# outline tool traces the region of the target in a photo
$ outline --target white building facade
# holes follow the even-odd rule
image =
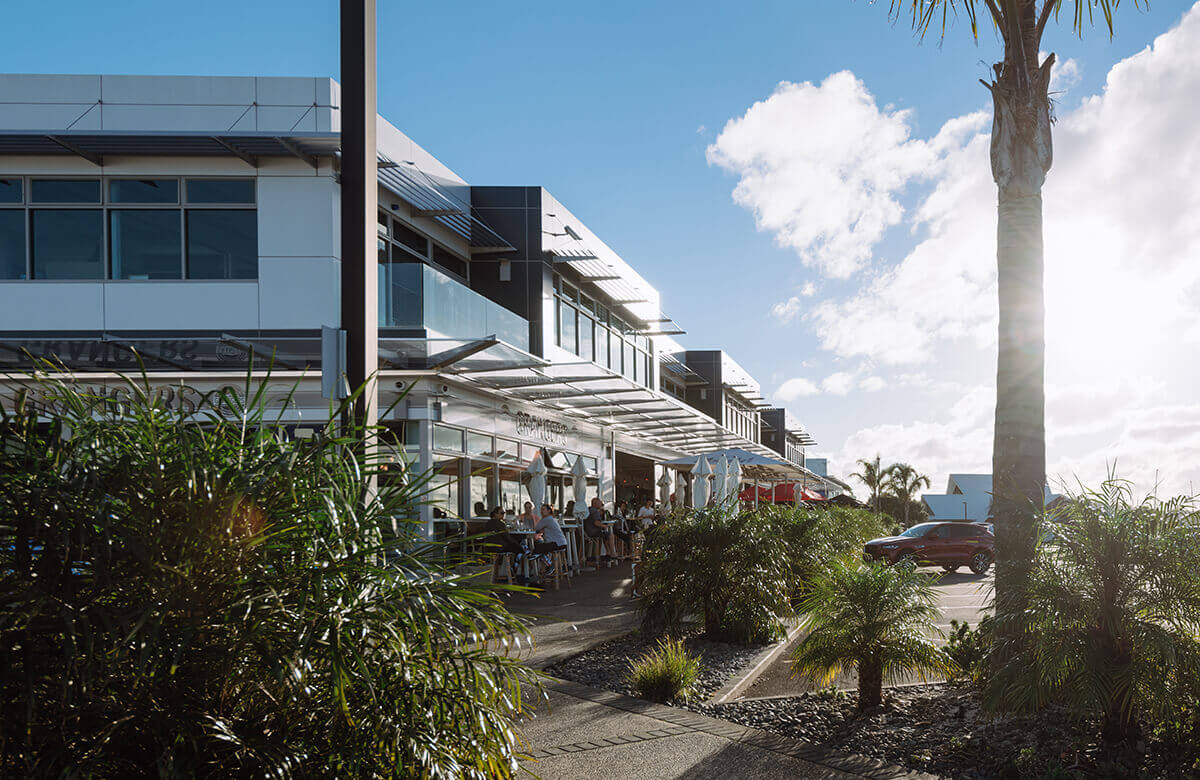
[[[331,79],[0,75],[0,367],[9,373],[2,392],[10,398],[32,356],[60,361],[98,389],[119,385],[117,374],[144,364],[162,391],[184,404],[182,384],[205,390],[238,383],[251,363],[261,375],[269,363],[278,401],[296,386],[294,421],[298,434],[327,420],[330,402],[321,395],[320,332],[339,323],[339,87]],[[665,460],[735,446],[766,455],[753,402],[738,415],[711,416],[663,388],[662,373],[679,365],[659,344],[680,330],[662,312],[658,291],[541,187],[473,187],[389,123],[379,118],[380,408],[389,410],[382,420],[421,469],[436,471],[432,503],[422,510],[432,532],[434,516],[475,517],[481,507],[520,508],[522,472],[537,452],[548,461],[551,502],[560,507],[572,496],[570,469],[581,457],[589,470],[588,493],[608,501],[650,497]]]

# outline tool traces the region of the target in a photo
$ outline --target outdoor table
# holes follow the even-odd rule
[[[513,536],[523,537],[521,541],[523,545],[527,548],[527,553],[521,557],[522,565],[522,573],[527,582],[530,576],[529,562],[532,555],[532,538],[535,531],[526,527],[518,526],[508,526],[508,533]]]
[[[567,550],[568,567],[577,573],[583,570],[580,564],[579,550],[581,549],[582,545],[577,546],[577,536],[576,532],[582,532],[582,524],[577,522],[573,523],[563,521],[560,526],[567,538],[568,543]]]

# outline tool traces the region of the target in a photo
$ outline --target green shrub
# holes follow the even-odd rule
[[[984,617],[974,630],[966,621],[961,623],[951,619],[951,629],[947,636],[947,643],[944,650],[950,661],[952,677],[978,681],[986,676],[992,642],[992,617]]]
[[[1128,484],[1111,478],[1098,490],[1071,497],[1052,518],[1055,529],[1037,549],[1027,591],[1028,607],[1016,616],[997,617],[995,654],[1003,661],[992,676],[987,695],[992,706],[1009,711],[1031,711],[1052,700],[1100,717],[1105,741],[1133,744],[1140,738],[1142,718],[1169,719],[1175,706],[1191,693],[1200,674],[1200,576],[1200,513],[1191,499],[1132,501]]]
[[[808,634],[792,654],[793,669],[820,685],[827,685],[846,668],[856,668],[858,675],[858,709],[867,709],[881,704],[883,682],[913,670],[922,676],[948,671],[949,660],[931,639],[940,633],[935,625],[940,613],[930,577],[913,570],[876,564],[863,565],[834,562],[828,571],[815,577],[809,594],[802,604]]]
[[[700,659],[688,651],[680,639],[662,638],[656,648],[637,660],[630,662],[629,677],[630,684],[641,697],[652,701],[669,702],[679,698],[686,699],[699,674]]]
[[[507,777],[517,770],[512,720],[521,707],[524,668],[496,647],[524,629],[482,581],[455,574],[453,551],[421,541],[413,516],[425,479],[387,481],[382,457],[360,457],[356,442],[381,435],[378,430],[340,432],[332,425],[303,440],[288,438],[284,425],[291,399],[268,399],[266,383],[215,393],[199,410],[167,406],[145,380],[123,380],[116,394],[101,396],[54,375],[28,379],[41,409],[23,395],[0,421],[0,679],[5,705],[0,711],[0,776],[180,776]]]
[[[805,597],[809,585],[815,576],[824,571],[835,561],[861,557],[862,548],[866,541],[887,534],[886,517],[865,510],[836,507],[821,508],[806,506],[795,507],[767,506],[758,510],[787,544],[789,587],[793,603],[797,604]]]
[[[773,640],[783,635],[783,620],[791,614],[788,592],[789,548],[767,516],[748,512],[736,513],[725,506],[686,511],[656,527],[647,540],[640,571],[643,578],[641,609],[643,630],[650,634],[663,632],[678,633],[689,616],[701,619],[708,637],[748,644]]]

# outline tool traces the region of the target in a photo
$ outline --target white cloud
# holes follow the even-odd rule
[[[817,288],[813,282],[806,282],[801,289],[800,295],[804,297],[811,297],[815,295]]]
[[[1078,62],[1074,59],[1067,60],[1057,63],[1052,72],[1049,89],[1052,99],[1061,100],[1068,91],[1079,83],[1082,77],[1081,68]],[[1043,53],[1041,59],[1046,58]]]
[[[816,384],[807,379],[798,377],[789,379],[782,384],[775,393],[775,398],[782,402],[787,402],[795,400],[799,398],[814,395],[820,392]]]
[[[865,378],[859,383],[859,387],[865,391],[870,392],[877,392],[887,388],[887,382],[880,376],[874,375]]]
[[[793,296],[786,301],[774,304],[771,308],[770,312],[772,316],[782,323],[786,323],[792,321],[800,314],[802,302],[799,297]]]
[[[843,396],[848,394],[854,385],[854,375],[848,372],[835,372],[824,379],[821,384],[822,389],[826,392],[834,395]]]
[[[886,230],[900,221],[904,211],[897,197],[911,178],[924,174],[937,159],[936,142],[911,139],[910,111],[879,108],[863,83],[847,70],[829,75],[821,84],[781,82],[770,97],[751,106],[742,117],[730,120],[707,151],[707,161],[739,176],[733,195],[735,201],[753,212],[759,229],[775,233],[778,244],[794,249],[804,262],[834,277],[845,278],[864,265]]]

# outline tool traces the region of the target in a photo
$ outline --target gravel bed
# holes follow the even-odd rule
[[[638,632],[607,642],[556,664],[546,669],[548,674],[576,682],[633,696],[637,695],[629,685],[627,679],[630,661],[637,659],[657,646],[657,639],[647,640]],[[763,650],[764,646],[742,646],[708,640],[700,636],[690,636],[684,640],[686,647],[701,658],[700,674],[687,702],[672,702],[678,706],[688,706],[695,709],[698,702],[704,702],[723,686],[729,678],[742,669]]]
[[[886,690],[884,705],[876,713],[855,717],[856,694],[825,691],[798,696],[698,707],[703,713],[845,752],[870,756],[915,770],[954,778],[1200,777],[1200,763],[1193,764],[1179,749],[1151,742],[1141,754],[1105,756],[1096,738],[1099,728],[1095,720],[1074,718],[1065,710],[1053,707],[1036,716],[994,719],[981,710],[975,692],[965,685],[946,683]]]

